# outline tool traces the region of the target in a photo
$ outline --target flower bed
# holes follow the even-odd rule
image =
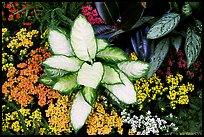
[[[114,3],[99,2],[6,2],[2,2],[2,108],[2,135],[9,135],[131,135],[202,135],[202,129],[202,58],[200,54],[202,30],[202,24],[198,15],[200,9],[199,2],[191,2],[181,3],[177,2],[161,3],[167,9],[162,9],[163,16],[152,9],[158,8],[158,3],[138,2],[128,3],[112,2]],[[181,25],[183,20],[189,21],[190,26]],[[163,29],[159,27],[164,21]],[[177,7],[182,7],[182,12]],[[167,11],[169,7],[173,9]],[[136,7],[137,12],[133,12]],[[134,18],[130,15],[134,13]],[[170,25],[166,20],[169,19]]]

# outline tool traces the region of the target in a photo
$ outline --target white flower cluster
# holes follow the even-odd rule
[[[159,118],[158,117],[157,115],[153,116],[151,116],[151,113],[152,112],[148,111],[145,116],[144,115],[140,115],[139,117],[135,115],[131,118],[130,113],[127,112],[125,108],[121,113],[121,117],[123,121],[123,123],[126,123],[131,125],[131,128],[132,132],[137,134],[138,135],[150,135],[150,133],[154,134],[155,135],[159,135],[159,132],[162,131],[169,132],[170,127],[171,129],[172,127],[175,132],[178,128],[174,125],[176,124],[172,123],[169,125],[167,125],[167,121],[163,119]]]

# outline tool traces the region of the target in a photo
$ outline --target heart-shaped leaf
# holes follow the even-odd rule
[[[107,62],[114,62],[116,63],[120,61],[128,60],[128,57],[126,53],[121,49],[117,47],[106,47],[106,48],[102,50],[97,53],[96,57],[101,59]]]
[[[52,51],[55,54],[60,54],[68,56],[70,56],[74,55],[73,50],[72,52],[70,41],[65,34],[65,31],[58,29],[49,29],[48,37],[48,41]]]
[[[83,62],[81,61],[77,58],[73,56],[69,57],[62,55],[54,55],[48,58],[44,61],[43,60],[42,65],[46,66],[47,67],[56,68],[54,69],[59,69],[67,71],[72,71],[70,72],[78,71]]]
[[[98,12],[100,16],[107,24],[112,25],[116,24],[119,17],[119,8],[117,2],[95,2],[95,5]]]
[[[201,37],[197,35],[193,29],[189,27],[187,30],[187,34],[185,42],[185,52],[187,59],[187,67],[191,67],[190,66],[197,58],[200,53],[201,49]]]
[[[87,87],[91,87],[95,89],[96,89],[96,88],[102,79],[104,71],[101,62],[95,62],[91,65],[90,65],[85,62],[84,62],[82,66],[78,72],[77,81],[78,83]]]
[[[71,41],[71,45],[73,49],[73,51],[79,59],[86,61],[88,61],[92,62],[92,59],[94,59],[96,54],[97,48],[95,37],[93,29],[91,25],[86,19],[83,15],[79,14],[74,22],[74,24],[71,29],[71,36],[70,34]]]
[[[155,73],[162,63],[168,52],[169,47],[170,43],[169,38],[164,38],[166,39],[162,39],[159,43],[155,49],[154,54],[151,58],[150,62],[151,66],[149,72],[147,76],[148,80],[153,74],[154,73]]]
[[[170,13],[166,15],[161,18],[157,21],[151,26],[149,32],[148,30],[147,38],[150,39],[154,39],[159,38],[167,34],[173,30],[178,24],[180,20],[180,15],[176,13]]]
[[[91,113],[91,108],[93,107],[89,105],[84,99],[80,91],[78,91],[73,101],[70,112],[70,116],[72,127],[74,128],[75,132],[78,132],[79,129],[81,129],[90,113]]]

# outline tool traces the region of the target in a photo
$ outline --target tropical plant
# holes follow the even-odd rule
[[[123,50],[110,44],[104,39],[97,39],[94,34],[94,31],[91,25],[86,19],[83,15],[79,14],[73,23],[71,30],[69,33],[63,29],[51,27],[49,28],[48,41],[50,45],[52,56],[48,58],[42,62],[46,76],[42,77],[38,80],[46,85],[51,85],[53,89],[57,90],[63,94],[69,95],[73,93],[76,94],[73,101],[70,113],[71,122],[73,127],[76,132],[81,129],[91,111],[93,105],[99,93],[105,93],[108,95],[120,106],[128,104],[133,104],[137,102],[136,92],[133,85],[131,81],[146,75],[150,67],[149,63],[142,61],[131,61]]]

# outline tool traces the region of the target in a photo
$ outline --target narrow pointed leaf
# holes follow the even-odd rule
[[[122,83],[121,79],[120,78],[119,72],[115,69],[112,67],[107,65],[103,65],[104,69],[104,75],[102,80],[101,83],[108,84],[118,84]]]
[[[85,62],[82,66],[78,72],[77,81],[79,84],[89,87],[91,87],[95,89],[98,85],[102,79],[104,71],[103,68],[102,64],[99,62],[95,62],[94,64],[90,65]]]
[[[93,106],[93,105],[95,101],[97,96],[96,91],[94,88],[88,87],[85,86],[82,91],[82,94],[85,100],[89,105]]]
[[[98,47],[97,52],[98,52],[106,48],[107,46],[111,46],[111,44],[109,44],[106,40],[102,39],[97,39],[97,45]]]
[[[47,67],[45,67],[44,71],[48,77],[49,75],[50,78],[54,78],[54,79],[58,77],[64,76],[64,75],[69,73],[69,72],[64,70],[58,69]]]
[[[83,15],[80,14],[76,19],[74,22],[74,25],[72,26],[70,38],[71,38],[71,45],[73,49],[74,52],[79,59],[86,61],[90,61],[95,58],[96,53],[97,49],[96,41],[95,38],[93,29],[91,25],[86,19]]]
[[[53,86],[53,89],[56,90],[57,90],[62,93],[66,93],[66,94],[70,95],[73,89],[76,89],[79,85],[77,82],[77,75],[75,72],[74,74],[66,75],[60,78],[59,79]]]
[[[54,84],[54,82],[50,77],[46,76],[41,76],[39,80],[39,82],[44,84],[50,86]]]
[[[76,94],[76,95],[73,101],[70,113],[70,117],[72,126],[74,128],[75,132],[79,132],[77,131],[82,128],[85,123],[87,118],[91,112],[92,105],[91,107],[84,99],[80,91]]]
[[[136,92],[133,85],[126,75],[124,74],[122,73],[124,72],[120,72],[120,77],[122,80],[124,84],[118,84],[112,85],[104,84],[104,88],[105,86],[116,98],[117,96],[117,99],[126,104],[131,104],[136,103]]]
[[[187,67],[191,67],[190,66],[197,58],[200,53],[201,49],[201,37],[195,33],[195,31],[191,28],[189,27],[187,30],[187,34],[185,42],[185,52],[187,59]]]
[[[154,39],[159,38],[167,34],[173,30],[178,24],[180,20],[180,15],[176,13],[170,13],[166,15],[161,18],[153,24],[148,32],[147,37],[149,39]]]
[[[177,53],[181,45],[182,41],[182,36],[176,35],[172,37],[171,40],[173,46],[175,47],[176,51]]]
[[[96,57],[108,62],[117,62],[121,61],[128,60],[128,57],[126,53],[121,49],[117,47],[106,47],[106,48],[97,53]]]
[[[147,74],[149,70],[150,65],[149,64],[149,63],[142,61],[124,61],[117,64],[117,65],[119,68],[121,70],[129,77],[133,79],[139,78]]]
[[[112,26],[104,24],[99,24],[101,25],[95,25],[93,26],[94,32],[96,36],[109,32],[112,32],[110,31],[116,30],[112,28]]]
[[[152,16],[143,16],[145,17],[140,17],[140,18],[136,23],[136,25],[135,23],[131,29],[134,29],[139,27],[145,23],[146,23],[151,20],[155,18]]]
[[[60,54],[68,56],[70,56],[74,55],[74,54],[71,48],[70,41],[63,32],[64,31],[57,29],[59,30],[50,29],[49,32],[48,37],[48,41],[50,45],[51,49],[54,54]]]
[[[73,71],[78,71],[80,67],[83,62],[81,61],[77,58],[73,56],[69,57],[62,55],[54,55],[48,58],[44,61],[43,61],[42,65],[53,68],[57,69],[61,69],[66,71],[70,71],[75,72]]]
[[[159,43],[155,49],[154,54],[151,58],[150,65],[151,63],[151,66],[147,76],[148,79],[155,73],[162,63],[168,52],[169,47],[170,43],[169,39],[167,38],[163,39],[159,42]]]

